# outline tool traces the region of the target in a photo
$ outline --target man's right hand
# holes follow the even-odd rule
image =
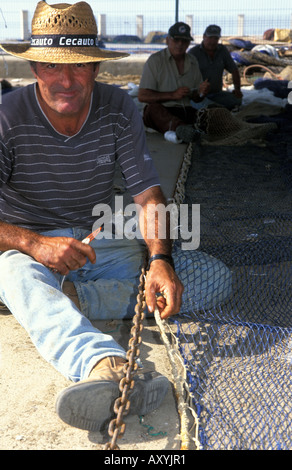
[[[95,263],[96,259],[95,251],[91,246],[84,244],[80,241],[73,238],[65,237],[54,237],[40,236],[38,243],[34,244],[31,250],[31,256],[39,262],[51,269],[56,271],[63,275],[67,275],[72,270],[78,269],[85,265],[88,258],[91,263]]]
[[[88,259],[91,263],[95,263],[96,258],[94,249],[90,246],[85,244],[80,241],[70,237],[51,237],[42,235],[33,231],[0,221],[0,251],[17,250],[30,256],[47,267],[57,271],[64,275],[68,274],[70,270],[75,270],[83,266]]]
[[[210,89],[210,84],[208,80],[209,79],[206,79],[200,84],[199,89],[200,96],[204,96],[207,95]]]

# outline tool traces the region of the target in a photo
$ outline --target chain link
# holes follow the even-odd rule
[[[136,360],[140,354],[139,346],[140,346],[142,340],[141,335],[143,328],[143,324],[145,305],[145,294],[144,294],[146,270],[146,256],[141,271],[138,290],[137,301],[135,308],[135,314],[133,318],[133,325],[131,329],[131,337],[128,344],[129,348],[126,355],[127,361],[124,368],[125,377],[122,378],[119,384],[119,389],[121,394],[115,401],[114,406],[114,410],[116,417],[109,422],[108,433],[112,440],[108,442],[104,445],[104,450],[121,450],[117,444],[117,440],[123,436],[125,431],[126,426],[123,419],[129,412],[130,408],[130,402],[129,397],[134,387],[134,382],[133,378],[137,370],[138,366]]]

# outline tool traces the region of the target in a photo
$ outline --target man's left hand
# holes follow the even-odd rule
[[[168,263],[163,260],[155,260],[151,265],[146,277],[145,291],[147,308],[150,312],[154,312],[156,305],[158,308],[162,319],[165,319],[172,315],[179,313],[182,299],[182,295],[184,288],[181,282],[172,268],[169,263]]]
[[[240,99],[241,97],[242,99],[243,95],[240,89],[234,89],[232,92],[236,97]]]

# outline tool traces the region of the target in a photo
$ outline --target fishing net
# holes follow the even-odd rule
[[[171,319],[181,356],[183,360],[192,401],[198,420],[198,438],[202,449],[248,450],[292,449],[292,438],[291,424],[292,417],[291,336],[292,232],[292,153],[291,121],[290,128],[283,127],[275,134],[270,134],[266,145],[220,146],[201,145],[194,148],[185,188],[185,202],[189,204],[200,204],[201,223],[200,250],[225,263],[232,273],[232,291],[228,299],[210,308],[197,310],[195,303],[195,293],[190,291],[184,304],[184,312]],[[191,255],[188,251],[179,251],[182,266]],[[178,241],[174,247],[174,252],[180,246]],[[189,279],[183,279],[184,284],[188,284]]]
[[[259,123],[249,123],[240,119],[228,111],[227,109],[215,107],[216,108],[204,109],[199,110],[196,125],[198,129],[204,132],[202,140],[205,145],[213,145],[236,146],[245,144],[248,141],[254,141],[263,139],[269,131],[275,130],[277,128],[277,124],[273,122]]]

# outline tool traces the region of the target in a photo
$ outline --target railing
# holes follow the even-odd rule
[[[99,0],[87,0],[92,7],[98,24],[99,35],[107,42],[111,42],[118,35],[136,36],[138,41],[144,42],[148,34],[155,31],[166,34],[169,28],[176,20],[183,21],[190,25],[192,33],[196,41],[200,39],[206,26],[213,23],[220,25],[224,36],[236,36],[263,37],[265,30],[273,28],[292,29],[292,9],[287,1],[279,0],[275,3],[271,0],[237,1],[235,5],[234,0],[223,0],[220,4],[212,0],[205,0],[203,5],[195,0],[145,0],[127,1],[110,0],[106,3]],[[35,5],[32,0],[24,0],[23,9],[13,10],[8,2],[0,8],[0,40],[27,40],[30,36],[30,25]]]

